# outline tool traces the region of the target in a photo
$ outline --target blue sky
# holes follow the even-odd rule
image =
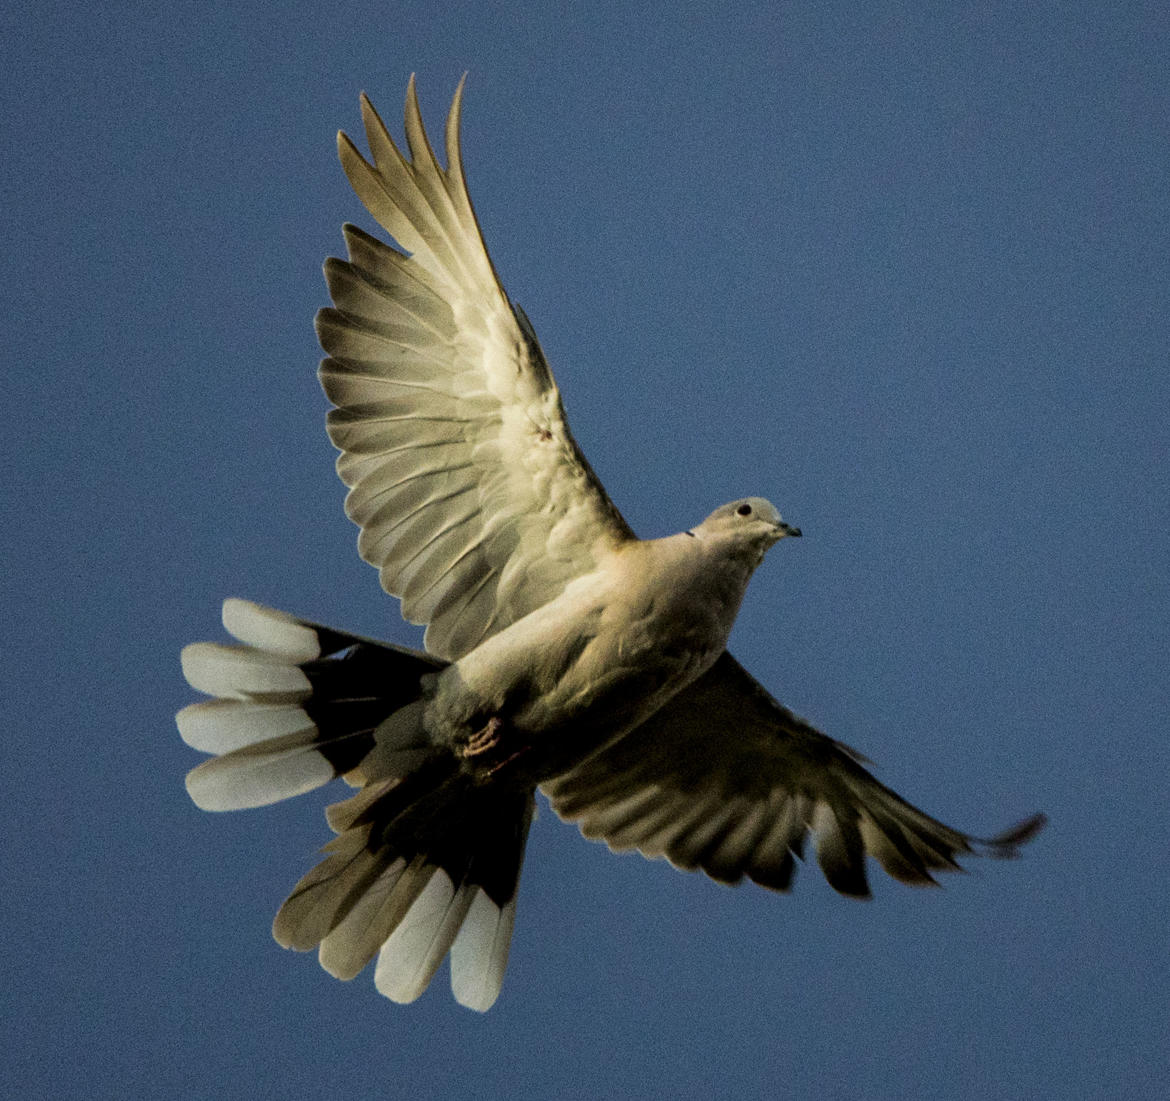
[[[6,363],[4,517],[5,904],[4,1090],[21,1097],[996,1098],[1157,1096],[1168,1067],[1167,746],[1170,202],[1170,24],[1161,4],[862,4],[259,4],[197,4],[24,5],[0,17]],[[954,826],[988,833],[1042,808],[1052,823],[1018,863],[980,864],[926,893],[875,876],[873,902],[840,899],[807,867],[789,897],[723,887],[587,843],[545,809],[532,829],[509,975],[499,1004],[484,1018],[455,1006],[442,976],[418,1004],[399,1008],[376,995],[370,974],[344,985],[270,940],[271,915],[324,840],[326,792],[258,812],[207,816],[187,801],[181,777],[198,759],[176,736],[172,713],[193,698],[178,673],[182,644],[219,635],[218,602],[237,594],[367,634],[418,644],[357,554],[324,428],[312,315],[327,300],[319,267],[348,219],[370,226],[335,162],[334,131],[359,132],[359,90],[395,125],[412,70],[432,128],[468,70],[463,146],[471,189],[498,271],[541,335],[579,441],[627,519],[645,536],[677,531],[735,495],[767,495],[806,536],[776,549],[754,579],[732,650],[787,705],[876,760],[881,779]]]

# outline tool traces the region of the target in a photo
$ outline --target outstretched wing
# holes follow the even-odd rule
[[[809,830],[817,835],[817,857],[829,883],[844,895],[868,897],[865,856],[873,856],[890,875],[908,884],[933,884],[933,871],[957,869],[957,857],[970,852],[1008,858],[1045,823],[1040,814],[994,838],[983,840],[958,832],[913,807],[870,775],[855,751],[823,735],[779,704],[726,651],[712,669],[629,735],[542,787],[560,817],[577,821],[585,837],[604,840],[613,850],[636,849],[648,857],[663,857],[684,870],[701,869],[716,880],[733,884],[745,876],[766,887],[787,891]]]
[[[344,229],[350,259],[326,261],[325,273],[335,307],[319,311],[316,328],[326,354],[319,378],[335,409],[328,418],[329,437],[340,450],[338,472],[349,488],[346,512],[360,526],[359,553],[379,569],[383,588],[402,599],[403,615],[427,626],[426,647],[438,657],[455,660],[490,635],[553,599],[571,579],[591,570],[602,551],[634,536],[583,457],[568,428],[559,394],[530,324],[508,301],[486,252],[465,184],[458,141],[462,84],[456,93],[446,125],[446,170],[439,165],[425,135],[412,78],[406,99],[405,127],[409,157],[403,156],[365,96],[361,107],[372,164],[343,133],[339,138],[340,160],[358,197],[403,252],[348,224]]]

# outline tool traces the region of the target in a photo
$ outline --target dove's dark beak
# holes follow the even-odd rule
[[[800,528],[781,521],[777,526],[781,537],[802,537],[802,532]]]

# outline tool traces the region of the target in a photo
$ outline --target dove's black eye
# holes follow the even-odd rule
[[[739,506],[736,511],[738,515],[746,517],[752,515],[752,505],[745,503]]]

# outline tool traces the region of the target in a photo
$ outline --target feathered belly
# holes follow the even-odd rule
[[[532,784],[557,775],[631,730],[712,665],[725,645],[725,633],[707,617],[691,614],[677,602],[648,599],[640,606],[600,599],[586,606],[562,607],[552,604],[493,637],[437,677],[425,722],[432,737],[461,751],[487,727],[498,733],[500,753],[523,762],[512,770]]]

